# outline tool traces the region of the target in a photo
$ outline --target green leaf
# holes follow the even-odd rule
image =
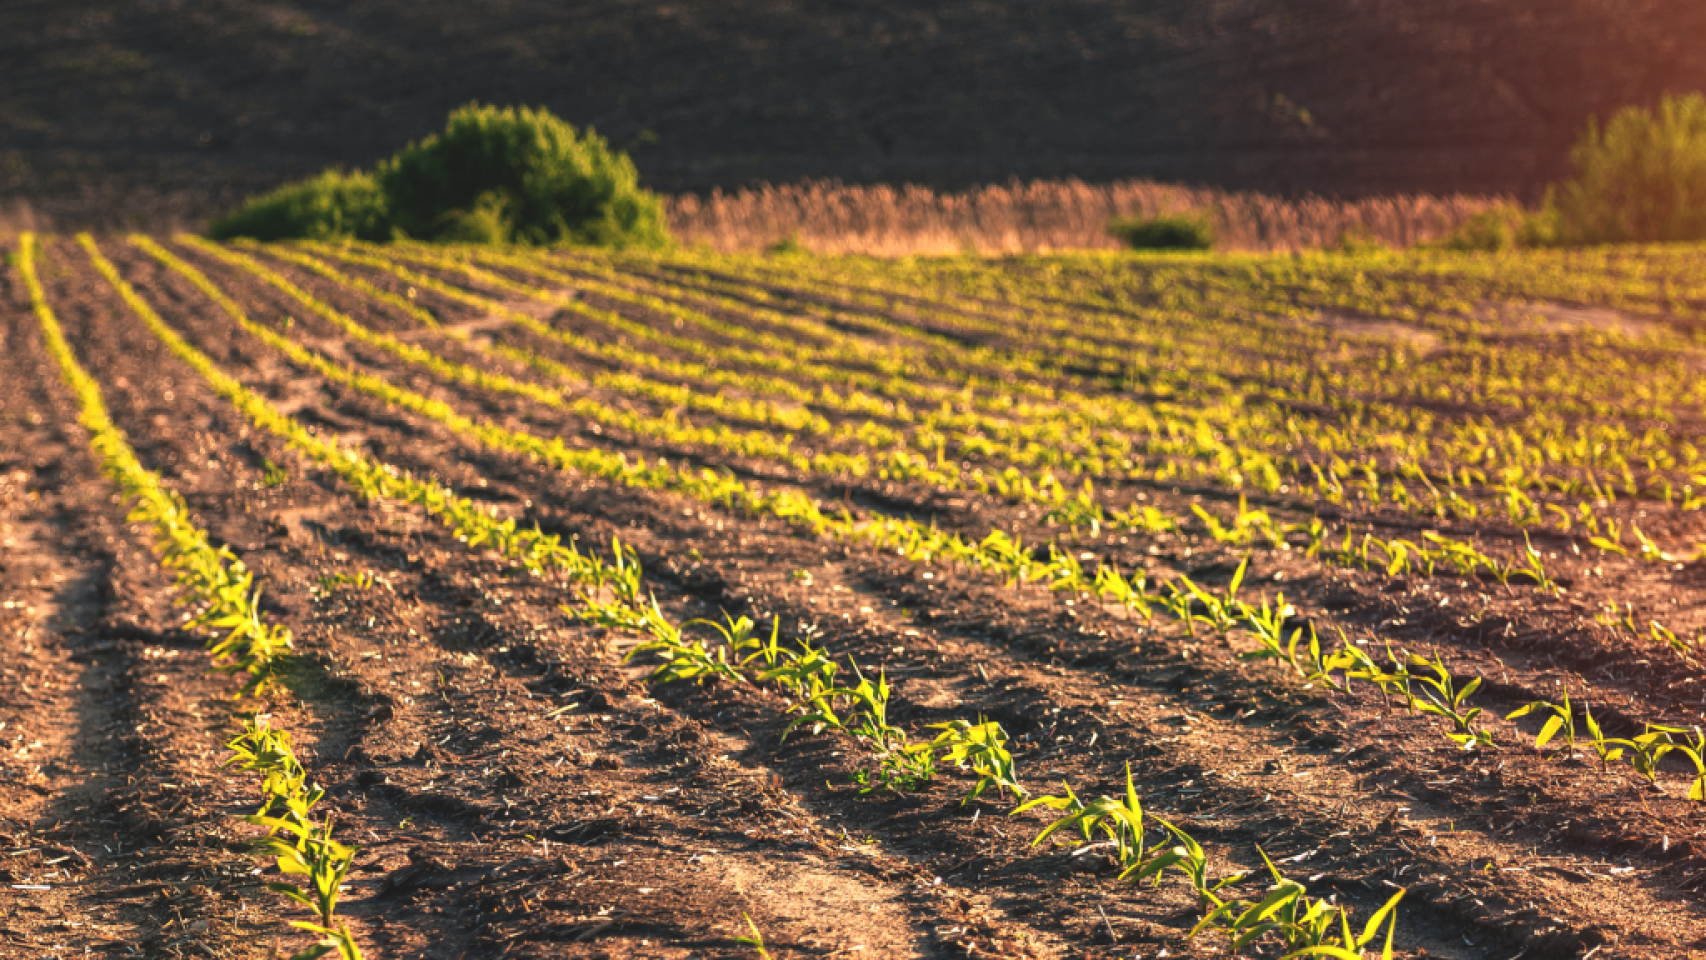
[[[1383,920],[1390,914],[1394,928],[1396,921],[1396,906],[1408,891],[1401,888],[1378,910],[1369,918],[1355,944],[1359,948],[1373,941]],[[1390,936],[1389,934],[1387,950],[1390,956]]]

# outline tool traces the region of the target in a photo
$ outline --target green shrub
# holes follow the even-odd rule
[[[571,244],[656,247],[670,242],[658,197],[640,187],[637,172],[629,158],[590,130],[583,135],[546,111],[470,105],[451,113],[445,130],[410,145],[379,166],[375,174],[327,172],[316,179],[285,186],[214,222],[209,234],[217,240],[241,236],[263,240],[353,238],[381,242],[400,236],[443,242],[540,245]]]
[[[441,215],[435,222],[434,239],[446,243],[501,245],[509,241],[511,228],[508,218],[505,198],[495,191],[480,194],[468,210],[453,210]]]
[[[252,200],[237,211],[213,221],[208,235],[215,239],[248,237],[263,241],[300,238],[321,240],[351,238],[380,243],[392,238],[385,212],[385,201],[377,182],[368,174],[357,172],[346,174],[334,169],[309,180],[286,185]]]
[[[1616,112],[1602,130],[1593,120],[1569,154],[1575,174],[1552,191],[1549,204],[1555,211],[1561,240],[1576,243],[1670,242],[1706,240],[1706,98],[1697,93],[1678,97],[1664,96],[1654,111],[1630,106]]]
[[[411,237],[434,239],[462,231],[469,217],[502,216],[504,240],[531,245],[562,243],[655,246],[668,242],[661,205],[655,196],[639,187],[637,171],[629,158],[590,130],[578,137],[574,128],[545,111],[470,105],[451,113],[445,130],[407,147],[381,166],[378,173],[393,225]]]
[[[1212,226],[1205,217],[1180,214],[1161,216],[1147,219],[1139,217],[1118,218],[1108,224],[1107,231],[1131,249],[1146,250],[1206,250],[1211,248],[1216,240]]]

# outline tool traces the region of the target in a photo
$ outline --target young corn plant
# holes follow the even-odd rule
[[[1537,750],[1542,749],[1558,732],[1563,731],[1566,752],[1573,755],[1576,747],[1576,729],[1572,705],[1566,687],[1561,705],[1545,701],[1535,701],[1518,708],[1507,715],[1507,719],[1516,719],[1542,711],[1550,713],[1536,737],[1534,745]]]
[[[1383,960],[1391,960],[1397,918],[1396,907],[1406,891],[1400,890],[1366,921],[1360,933],[1352,933],[1349,910],[1322,899],[1309,898],[1306,886],[1283,875],[1261,847],[1257,848],[1273,880],[1262,900],[1253,902],[1239,900],[1219,904],[1199,921],[1188,936],[1194,936],[1206,929],[1218,929],[1229,936],[1234,954],[1271,934],[1282,943],[1287,957],[1332,957],[1338,960],[1363,960],[1363,950],[1378,939],[1384,926]]]
[[[224,745],[234,753],[222,765],[261,774],[263,803],[254,816],[287,818],[299,823],[309,823],[311,810],[324,798],[325,790],[309,783],[305,769],[293,752],[289,732],[273,728],[266,717],[254,717],[245,721],[242,732]]]
[[[940,731],[930,745],[943,762],[962,769],[970,769],[979,778],[962,799],[962,805],[976,798],[993,786],[1003,798],[1009,791],[1022,800],[1028,793],[1016,780],[1014,760],[1007,748],[1008,737],[998,722],[981,720],[975,725],[961,719],[929,726]]]
[[[1348,684],[1334,679],[1334,671],[1346,672],[1360,663],[1345,651],[1351,646],[1341,635],[1341,651],[1331,654],[1324,653],[1314,623],[1308,624],[1308,641],[1304,643],[1304,627],[1293,628],[1288,642],[1283,636],[1283,624],[1292,612],[1280,593],[1278,600],[1282,608],[1270,614],[1265,600],[1261,612],[1254,612],[1245,607],[1246,615],[1245,624],[1263,645],[1260,649],[1239,654],[1241,660],[1274,660],[1288,665],[1303,681],[1306,687],[1318,685],[1339,693],[1348,692]]]
[[[1422,697],[1410,697],[1409,706],[1417,711],[1436,715],[1452,721],[1455,729],[1445,735],[1466,751],[1478,746],[1493,746],[1493,739],[1488,731],[1475,729],[1475,722],[1483,708],[1475,707],[1464,708],[1464,702],[1482,683],[1480,676],[1459,687],[1438,654],[1431,661],[1416,655],[1411,655],[1405,670],[1421,684]],[[1409,668],[1419,668],[1428,672],[1420,674],[1415,673]]]
[[[1686,796],[1690,800],[1706,803],[1706,735],[1699,726],[1693,726],[1691,736],[1673,744],[1673,749],[1688,759],[1695,770],[1695,775],[1691,782]]]
[[[1659,764],[1665,756],[1687,743],[1679,743],[1675,737],[1688,733],[1684,728],[1646,723],[1643,733],[1623,741],[1629,750],[1631,767],[1651,783],[1656,782]]]
[[[1126,770],[1126,787],[1124,799],[1118,800],[1104,796],[1086,804],[1075,795],[1068,784],[1063,781],[1064,796],[1046,795],[1027,800],[1012,811],[1012,815],[1043,806],[1062,811],[1064,815],[1043,829],[1031,843],[1034,848],[1059,831],[1075,829],[1089,842],[1099,832],[1113,846],[1116,860],[1122,866],[1119,879],[1134,882],[1152,878],[1154,883],[1160,883],[1160,869],[1153,866],[1161,851],[1147,844],[1147,827],[1141,802],[1137,796],[1128,763]]]
[[[1182,573],[1178,579],[1183,584],[1188,595],[1181,605],[1187,612],[1187,625],[1193,620],[1206,624],[1223,639],[1240,621],[1240,605],[1237,601],[1236,595],[1248,568],[1249,558],[1245,557],[1241,562],[1224,592],[1219,595],[1209,592]],[[1204,607],[1204,613],[1195,613],[1194,604],[1189,603],[1189,598],[1193,598]]]
[[[336,921],[334,916],[344,883],[357,850],[331,840],[332,824],[330,818],[322,825],[303,823],[291,818],[253,816],[246,819],[251,823],[268,828],[269,834],[260,844],[266,853],[274,857],[281,874],[306,878],[302,885],[286,882],[267,883],[268,888],[306,907],[317,915],[318,922],[294,921],[290,925],[325,937],[321,942],[295,955],[291,960],[313,960],[336,950],[344,960],[360,960],[361,954],[347,927]]]
[[[1533,546],[1526,532],[1524,532],[1525,547],[1508,567],[1504,580],[1508,581],[1511,574],[1519,572],[1528,576],[1538,588],[1554,596],[1560,595],[1563,591],[1545,569],[1541,552]]]
[[[692,621],[720,632],[724,642],[709,646],[702,639],[686,639],[683,626],[676,626],[667,619],[653,598],[649,604],[637,611],[632,607],[589,600],[585,608],[569,611],[582,619],[603,626],[645,631],[652,638],[637,645],[624,656],[624,663],[640,655],[652,655],[661,661],[647,677],[648,682],[663,683],[690,681],[699,684],[718,679],[744,684],[747,680],[738,663],[731,660],[730,631],[714,621]]]
[[[1211,911],[1225,905],[1218,895],[1222,889],[1244,882],[1246,874],[1236,873],[1216,879],[1210,875],[1208,855],[1202,845],[1179,827],[1163,821],[1164,828],[1171,834],[1173,844],[1164,851],[1154,856],[1145,868],[1147,873],[1157,876],[1170,869],[1180,873],[1185,877],[1198,897],[1199,910]]]
[[[1334,668],[1342,670],[1346,691],[1354,681],[1360,680],[1374,685],[1382,697],[1384,706],[1390,709],[1393,693],[1402,691],[1405,702],[1408,702],[1408,678],[1403,673],[1402,668],[1392,671],[1384,670],[1370,653],[1360,645],[1349,641],[1340,630],[1341,646],[1330,658]],[[1387,648],[1388,660],[1396,666],[1397,662]]]
[[[1663,645],[1685,662],[1692,663],[1694,650],[1699,643],[1699,638],[1691,640],[1680,637],[1673,631],[1656,621],[1649,621],[1649,629],[1651,636],[1654,641]]]
[[[1654,564],[1674,563],[1677,558],[1662,549],[1647,535],[1642,531],[1637,523],[1632,523],[1631,527],[1638,544],[1638,557],[1644,562]]]
[[[283,486],[289,482],[289,473],[269,459],[263,458],[263,472],[262,487],[269,489],[275,489]]]
[[[1591,707],[1584,706],[1584,723],[1589,735],[1588,745],[1592,746],[1601,763],[1602,772],[1608,768],[1610,764],[1619,760],[1624,756],[1625,748],[1632,745],[1625,739],[1605,737],[1600,726],[1591,713]]]
[[[1166,594],[1161,601],[1161,607],[1170,616],[1184,625],[1188,636],[1194,640],[1196,625],[1204,619],[1196,611],[1195,595],[1189,588],[1181,588],[1178,582],[1164,582]]]
[[[884,789],[896,792],[918,789],[932,780],[935,772],[935,755],[930,743],[913,743],[904,730],[890,724],[887,719],[890,692],[885,673],[881,672],[875,685],[852,664],[860,682],[847,691],[852,718],[846,728],[851,735],[863,742],[878,761],[877,769],[860,770],[854,780],[862,786],[862,794]]]
[[[1155,608],[1165,602],[1165,597],[1159,593],[1153,593],[1148,590],[1146,573],[1137,570],[1129,580],[1119,574],[1116,568],[1110,565],[1099,566],[1090,591],[1103,600],[1112,602],[1140,614],[1146,627],[1153,622]]]
[[[1061,498],[1044,514],[1044,522],[1068,525],[1075,535],[1080,526],[1087,527],[1092,537],[1099,536],[1101,528],[1106,519],[1102,507],[1096,499],[1091,479],[1086,478],[1082,489],[1075,495],[1067,497],[1062,489],[1057,491]]]
[[[1134,502],[1128,510],[1112,512],[1110,519],[1115,527],[1128,531],[1147,534],[1152,536],[1173,532],[1178,529],[1177,521],[1152,505],[1140,506]]]
[[[767,949],[763,935],[755,923],[744,910],[741,915],[749,934],[732,938],[733,943],[751,948],[761,960],[771,960],[772,955]]]

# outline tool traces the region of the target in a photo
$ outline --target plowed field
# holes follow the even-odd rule
[[[370,958],[721,957],[775,956],[1278,957],[1314,945],[1406,957],[1682,957],[1706,954],[1706,767],[1702,767],[1703,360],[1706,260],[1691,248],[1499,256],[1079,257],[889,261],[321,246],[217,247],[189,238],[24,238],[0,281],[0,956],[264,957],[306,948],[314,913],[266,886],[308,882],[253,847],[269,830],[304,849],[333,837],[351,852],[334,918]],[[225,744],[288,730],[301,788],[267,787]]]

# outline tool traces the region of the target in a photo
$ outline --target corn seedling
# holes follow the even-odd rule
[[[1237,601],[1236,595],[1248,568],[1249,558],[1245,557],[1240,563],[1223,593],[1215,595],[1200,586],[1182,573],[1179,578],[1190,595],[1204,607],[1205,613],[1200,615],[1193,612],[1192,616],[1211,627],[1223,639],[1240,621],[1239,614],[1240,606]]]
[[[962,799],[962,805],[977,797],[993,786],[1003,796],[1010,791],[1022,800],[1028,793],[1016,780],[1013,759],[1006,747],[1008,738],[998,722],[984,720],[974,725],[961,719],[929,727],[941,731],[931,743],[932,750],[937,751],[942,761],[961,769],[969,769],[980,778]]]
[[[332,824],[330,818],[322,825],[302,823],[292,818],[257,816],[247,818],[250,823],[268,828],[269,834],[261,843],[261,848],[274,858],[280,872],[285,876],[304,876],[303,885],[287,882],[270,882],[268,888],[306,907],[317,915],[319,923],[295,921],[291,925],[321,935],[327,940],[296,956],[313,959],[337,949],[345,960],[359,960],[360,954],[346,928],[335,921],[334,915],[344,882],[357,850],[331,840]]]
[[[1515,719],[1543,711],[1550,713],[1536,737],[1534,744],[1536,749],[1540,749],[1562,730],[1564,735],[1566,751],[1573,754],[1576,744],[1576,730],[1573,711],[1566,687],[1562,704],[1554,704],[1547,701],[1535,701],[1518,708],[1507,715],[1507,719]]]
[[[269,489],[275,489],[283,486],[289,482],[289,473],[269,459],[263,459],[263,471],[262,486]]]
[[[1464,702],[1481,684],[1481,677],[1476,677],[1458,688],[1449,670],[1438,655],[1431,661],[1419,656],[1411,655],[1405,670],[1420,683],[1424,696],[1410,698],[1409,703],[1412,709],[1436,715],[1452,721],[1455,729],[1445,735],[1466,750],[1479,746],[1492,746],[1493,742],[1490,732],[1475,729],[1474,722],[1483,710],[1478,707],[1464,708]],[[1410,668],[1423,668],[1427,673],[1416,674]]]
[[[853,664],[855,673],[859,675],[859,685],[848,690],[846,695],[852,702],[852,719],[846,728],[850,734],[864,742],[879,764],[875,771],[859,770],[853,779],[862,786],[862,794],[885,788],[895,792],[918,789],[933,779],[935,772],[935,750],[931,743],[912,743],[905,731],[891,725],[887,718],[890,689],[884,674],[880,672],[877,684],[872,684]]]
[[[755,923],[747,913],[743,911],[741,915],[749,934],[732,938],[733,943],[751,948],[761,960],[770,960],[771,955],[767,949],[763,935]]]
[[[1151,859],[1145,869],[1147,873],[1158,877],[1165,871],[1170,869],[1180,873],[1185,877],[1198,897],[1199,909],[1214,910],[1223,904],[1218,895],[1222,889],[1242,882],[1247,876],[1239,872],[1215,879],[1210,875],[1208,857],[1205,849],[1185,831],[1174,825],[1163,822],[1164,828],[1172,835],[1173,845]]]
[[[1663,550],[1647,535],[1642,531],[1637,523],[1632,523],[1631,528],[1638,545],[1638,558],[1644,562],[1651,563],[1674,563],[1676,558]]]
[[[1646,723],[1643,733],[1620,741],[1629,751],[1631,765],[1635,772],[1647,779],[1649,783],[1656,782],[1659,764],[1667,754],[1677,749],[1679,745],[1674,737],[1688,733],[1684,728]]]
[[[1360,934],[1353,934],[1348,910],[1327,900],[1310,898],[1306,886],[1284,876],[1262,848],[1257,848],[1273,880],[1264,898],[1257,902],[1235,901],[1219,904],[1196,924],[1189,936],[1194,936],[1206,929],[1217,929],[1229,935],[1235,953],[1271,934],[1281,941],[1288,957],[1332,957],[1341,960],[1362,960],[1364,948],[1375,942],[1385,927],[1384,960],[1392,958],[1397,905],[1406,892],[1401,889],[1367,920]]]
[[[648,676],[648,682],[665,683],[689,681],[699,685],[716,678],[744,684],[746,678],[733,656],[738,655],[731,642],[733,634],[729,628],[751,623],[744,618],[726,627],[713,621],[696,620],[678,627],[665,617],[654,599],[637,610],[624,602],[612,603],[589,601],[586,607],[572,612],[583,619],[603,626],[644,631],[652,638],[637,645],[624,656],[624,663],[640,655],[652,655],[661,661]],[[696,624],[709,627],[719,633],[723,642],[709,646],[701,639],[686,639],[683,628]]]
[[[1148,878],[1159,884],[1163,867],[1156,866],[1161,852],[1148,844],[1146,837],[1148,830],[1142,805],[1136,793],[1128,763],[1126,770],[1126,791],[1122,801],[1104,796],[1086,804],[1075,795],[1068,784],[1062,783],[1065,794],[1061,796],[1041,796],[1025,801],[1010,813],[1017,814],[1041,805],[1063,811],[1064,815],[1042,830],[1032,842],[1033,848],[1058,831],[1076,828],[1087,842],[1099,831],[1114,848],[1116,861],[1121,865],[1120,879],[1136,883]],[[1161,820],[1163,829],[1171,827]]]
[[[1692,735],[1678,741],[1673,739],[1673,750],[1687,758],[1693,766],[1695,773],[1687,793],[1687,799],[1706,803],[1706,735],[1698,725],[1691,729]],[[1690,731],[1678,731],[1685,734]]]
[[[1652,639],[1668,648],[1686,662],[1692,662],[1692,656],[1694,649],[1698,644],[1698,639],[1688,640],[1678,636],[1675,632],[1655,621],[1649,621],[1649,629]]]
[[[222,765],[261,774],[263,802],[255,817],[282,817],[300,824],[310,823],[310,811],[324,798],[324,790],[309,783],[304,768],[293,752],[289,732],[272,728],[264,716],[246,720],[241,733],[224,745],[234,754]]]
[[[1584,706],[1584,723],[1589,735],[1589,741],[1600,761],[1602,771],[1622,757],[1629,741],[1605,737],[1600,726],[1591,713],[1591,707]]]

